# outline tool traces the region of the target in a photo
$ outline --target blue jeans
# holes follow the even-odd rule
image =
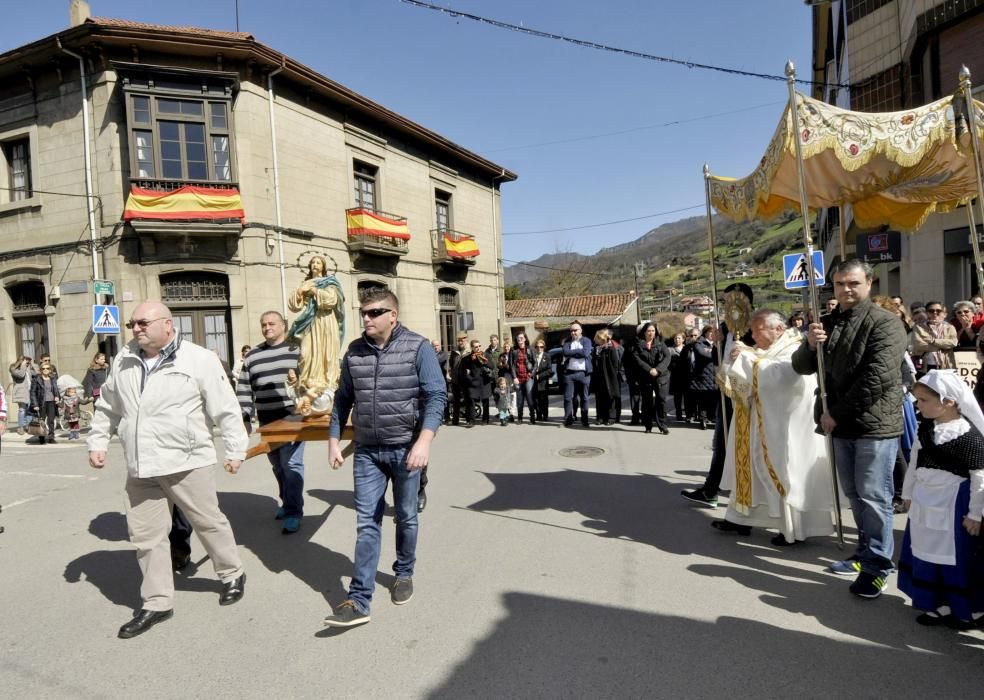
[[[398,579],[413,577],[418,530],[417,500],[421,474],[420,470],[407,471],[406,460],[410,444],[395,446],[357,446],[354,457],[354,496],[357,519],[357,534],[353,577],[350,584],[348,596],[362,613],[369,614],[381,549],[381,526],[385,504],[384,498],[389,480],[393,480],[393,493],[396,518],[396,548],[397,558],[392,567]]]
[[[834,454],[841,488],[849,500],[858,531],[858,543],[854,555],[860,562],[863,571],[876,576],[887,576],[894,568],[892,560],[894,548],[892,497],[894,492],[893,479],[893,470],[899,446],[899,438],[878,439],[866,438],[853,440],[834,437],[833,442]]]
[[[533,396],[534,379],[530,378],[526,382],[522,382],[516,387],[517,405],[517,419],[522,422],[524,408],[524,404],[528,407],[530,414],[531,421],[536,419]]]
[[[30,413],[30,403],[18,403],[18,420],[17,429],[26,429],[30,421],[29,413]]]
[[[573,422],[576,418],[573,408],[573,400],[575,389],[578,391],[579,400],[582,418],[581,421],[584,425],[588,425],[588,399],[589,377],[584,371],[571,372],[569,371],[564,374],[564,398],[565,422]]]
[[[303,460],[304,452],[304,442],[293,442],[284,445],[268,454],[278,486],[280,500],[284,509],[284,518],[294,517],[299,518],[303,516],[304,464]]]

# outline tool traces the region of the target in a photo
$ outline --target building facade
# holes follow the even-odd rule
[[[359,291],[383,285],[400,296],[403,323],[448,345],[467,322],[484,335],[497,331],[503,314],[499,189],[516,175],[311,70],[244,33],[158,26],[111,19],[81,18],[76,26],[0,56],[0,358],[51,352],[62,373],[81,374],[98,348],[110,350],[129,339],[126,329],[117,337],[92,334],[92,305],[97,301],[117,303],[123,321],[141,299],[161,299],[172,308],[177,328],[231,363],[240,346],[260,342],[258,316],[270,308],[287,313],[286,299],[301,282],[312,254],[324,256],[345,292],[346,343],[360,333]],[[112,281],[114,297],[95,297],[94,279]]]
[[[984,0],[834,0],[830,2],[810,2],[813,6],[813,97],[844,108],[862,112],[899,111],[925,104],[956,92],[961,65],[967,65],[976,84],[984,84]],[[901,261],[875,265],[879,293],[902,295],[907,301],[935,299],[950,305],[979,293],[971,249],[970,230],[965,207],[952,212],[932,215],[918,232],[901,235]],[[859,232],[853,224],[850,208],[823,210],[818,219],[818,227],[828,266],[840,259],[840,226],[843,218],[847,257],[855,256],[857,236],[870,232]],[[978,237],[983,246],[984,238],[978,220]],[[975,89],[978,100],[983,91]]]

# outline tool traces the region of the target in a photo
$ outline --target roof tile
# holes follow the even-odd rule
[[[102,26],[141,29],[148,30],[178,32],[206,37],[220,37],[243,40],[250,40],[254,39],[253,35],[245,32],[224,31],[185,26],[173,26],[139,22],[117,18],[89,17],[85,22]]]
[[[560,317],[573,319],[582,318],[615,318],[623,314],[635,297],[634,292],[554,298],[535,298],[505,301],[506,318],[541,318]]]

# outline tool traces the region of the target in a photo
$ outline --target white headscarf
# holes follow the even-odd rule
[[[984,435],[984,414],[971,390],[966,383],[959,378],[955,370],[931,370],[918,381],[923,384],[939,395],[941,399],[948,399],[956,402],[962,416],[976,427]]]

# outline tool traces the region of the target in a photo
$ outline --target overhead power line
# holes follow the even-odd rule
[[[549,233],[579,230],[601,227],[642,220],[691,210],[699,208],[703,208],[706,204],[699,204],[686,207],[654,213],[637,217],[598,223],[577,226],[544,230],[512,232],[505,232],[500,235],[504,236],[527,235],[536,235]]]
[[[767,107],[772,107],[785,104],[785,100],[780,102],[773,102],[742,108],[729,111],[674,120],[658,124],[646,125],[617,131],[558,140],[485,150],[487,154],[553,145],[573,143],[626,134],[647,130],[662,128],[746,112]]]
[[[405,4],[442,13],[454,18],[464,18],[480,23],[532,36],[564,42],[585,48],[614,53],[645,60],[682,66],[687,68],[713,71],[733,75],[785,82],[787,77],[780,75],[755,72],[734,68],[677,59],[608,45],[509,23],[416,0],[400,0]],[[828,83],[801,79],[796,79],[797,83],[805,85],[819,85],[841,87],[850,87],[847,85],[832,85]]]

